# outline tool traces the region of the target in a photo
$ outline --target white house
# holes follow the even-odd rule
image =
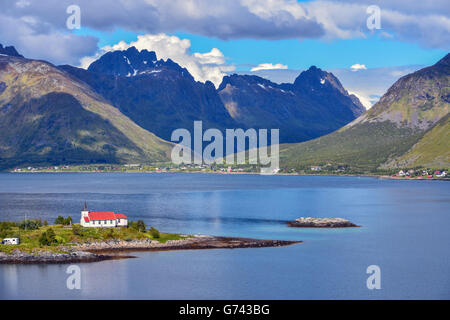
[[[438,174],[436,174],[436,177],[444,177],[448,174],[444,171]]]
[[[106,228],[121,227],[126,227],[128,224],[128,220],[127,216],[119,213],[109,212],[90,212],[87,208],[86,202],[83,209],[81,212],[81,216],[80,225],[84,227]]]

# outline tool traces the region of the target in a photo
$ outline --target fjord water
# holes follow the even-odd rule
[[[399,181],[360,177],[332,177],[190,174],[173,173],[149,174],[93,173],[23,174],[0,174],[0,220],[19,220],[25,217],[46,219],[51,223],[58,215],[71,216],[77,220],[85,200],[90,210],[123,212],[133,219],[141,219],[162,231],[192,234],[203,234],[304,241],[300,244],[277,248],[196,250],[132,253],[138,258],[81,264],[82,290],[69,290],[66,285],[68,265],[0,265],[0,299],[11,299],[217,299],[450,299],[450,183],[441,181]],[[285,222],[301,216],[326,217],[343,217],[363,227],[359,228],[337,229],[299,229],[286,227]],[[366,268],[377,264],[381,269],[381,290],[368,290]]]

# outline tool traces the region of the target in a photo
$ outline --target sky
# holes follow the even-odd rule
[[[13,45],[26,57],[47,60],[55,64],[69,64],[86,68],[93,61],[108,51],[128,48],[134,44],[139,50],[146,49],[155,51],[158,57],[164,59],[170,58],[189,70],[197,81],[211,80],[218,87],[223,76],[232,73],[253,74],[265,77],[275,82],[292,82],[299,73],[313,65],[333,73],[337,76],[348,91],[357,95],[366,107],[370,107],[399,77],[434,63],[444,56],[450,48],[450,5],[448,0],[424,0],[420,1],[398,0],[326,0],[306,1],[284,0],[106,0],[0,0],[2,8],[0,12],[0,44]],[[76,5],[79,11],[73,11],[72,5]]]

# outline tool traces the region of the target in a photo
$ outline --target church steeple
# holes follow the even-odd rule
[[[83,210],[81,211],[88,211],[87,204],[85,200]]]

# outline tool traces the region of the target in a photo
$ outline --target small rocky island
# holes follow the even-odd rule
[[[143,220],[129,221],[127,216],[110,211],[106,212],[93,212],[88,210],[85,202],[81,215],[80,223],[73,223],[72,218],[59,216],[55,220],[55,225],[50,225],[40,219],[25,220],[17,222],[11,221],[0,221],[0,264],[68,263],[89,262],[116,259],[133,258],[133,256],[125,255],[123,252],[211,249],[257,248],[286,246],[302,242],[300,241],[270,240],[200,235],[186,235],[161,232],[153,227],[148,228]]]
[[[348,220],[341,218],[325,218],[301,217],[293,221],[287,222],[287,225],[291,227],[308,228],[339,228],[356,227],[360,227],[353,223]]]
[[[303,241],[267,240],[259,239],[224,237],[220,237],[204,235],[196,235],[194,236],[185,236],[180,239],[163,242],[149,239],[139,239],[129,241],[117,240],[97,241],[81,243],[71,247],[59,246],[57,251],[44,250],[36,248],[30,252],[18,249],[13,250],[10,254],[0,251],[0,264],[12,264],[67,263],[94,262],[98,261],[131,258],[135,256],[120,254],[125,252],[142,251],[157,251],[180,250],[207,249],[224,249],[278,247],[300,243]]]

